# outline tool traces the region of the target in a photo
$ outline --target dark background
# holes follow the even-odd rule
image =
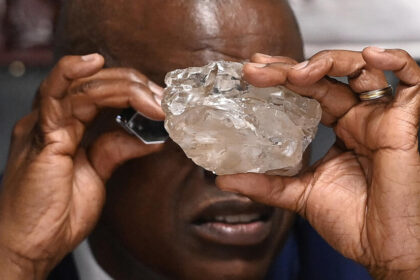
[[[59,1],[53,0],[0,0],[0,175],[2,172],[6,161],[9,143],[10,133],[15,122],[23,116],[28,113],[31,107],[31,101],[41,81],[47,74],[53,62],[53,44],[54,22],[58,13]]]

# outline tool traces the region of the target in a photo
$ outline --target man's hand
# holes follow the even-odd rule
[[[59,62],[41,85],[34,110],[31,114],[20,121],[15,127],[8,161],[0,195],[0,279],[42,279],[65,255],[76,247],[92,230],[100,214],[105,198],[104,184],[118,165],[129,159],[146,155],[159,149],[160,145],[145,145],[135,138],[120,130],[105,133],[85,149],[80,145],[86,129],[103,107],[119,108],[132,107],[149,118],[160,120],[165,119],[159,103],[162,93],[161,89],[135,70],[120,68],[103,70],[104,58],[96,53],[85,57],[73,56],[65,57]]]
[[[299,64],[287,58],[255,55],[253,61],[261,64],[247,64],[244,69],[244,78],[254,85],[264,87],[282,84],[303,95],[318,99],[323,109],[322,123],[334,127],[338,141],[323,159],[310,170],[297,177],[280,177],[257,174],[244,174],[218,177],[218,184],[222,189],[239,192],[261,202],[295,211],[307,219],[326,241],[345,256],[365,265],[377,279],[420,279],[420,160],[418,148],[418,136],[420,109],[420,69],[415,62],[406,52],[399,50],[386,50],[370,47],[361,52],[339,51],[327,51],[319,53],[306,62]],[[359,102],[358,93],[384,88],[388,85],[382,70],[392,70],[400,80],[395,98],[385,98],[375,101]],[[349,85],[332,80],[327,76],[348,76]]]

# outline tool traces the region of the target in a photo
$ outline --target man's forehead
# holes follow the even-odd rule
[[[295,27],[285,24],[290,17],[291,11],[288,6],[281,0],[242,0],[238,1],[200,0],[148,1],[146,6],[143,1],[124,1],[116,7],[113,1],[110,5],[104,15],[103,24],[112,29],[125,29],[129,32],[143,33],[148,36],[151,31],[155,37],[167,36],[172,40],[178,38],[182,39],[190,37],[203,40],[223,37],[228,38],[235,34],[244,34],[257,35],[262,32],[282,33],[282,31],[275,28],[288,29]]]
[[[110,56],[118,66],[127,66],[136,68],[148,75],[157,82],[161,82],[165,73],[173,69],[207,64],[211,60],[242,60],[248,58],[255,52],[262,52],[271,54],[292,56],[300,60],[301,52],[300,38],[287,2],[282,0],[242,0],[236,1],[226,0],[154,0],[150,1],[128,0],[123,1],[103,0],[102,11],[93,11],[97,34],[97,40],[101,45],[99,50]]]

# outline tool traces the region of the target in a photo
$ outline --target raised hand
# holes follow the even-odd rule
[[[298,64],[289,58],[255,55],[252,60],[258,64],[247,64],[244,69],[244,78],[254,85],[264,87],[282,84],[303,95],[318,99],[323,109],[322,122],[334,128],[338,141],[321,161],[298,177],[280,177],[257,174],[242,174],[218,177],[218,184],[222,189],[242,193],[257,201],[294,211],[305,217],[327,242],[344,255],[366,266],[372,275],[380,279],[420,279],[420,160],[418,148],[418,135],[420,111],[420,69],[415,62],[406,52],[399,50],[387,50],[371,47],[362,52],[340,51],[326,51],[319,53],[306,62]],[[383,88],[388,85],[382,70],[392,70],[400,80],[395,97],[362,102],[358,98],[359,93]],[[348,76],[349,85],[332,80],[327,76]]]
[[[76,247],[92,230],[100,214],[105,198],[104,183],[118,165],[129,159],[158,151],[160,145],[146,145],[121,130],[110,131],[98,137],[96,141],[85,149],[81,144],[87,128],[103,107],[119,108],[132,107],[150,118],[160,120],[165,117],[158,103],[162,93],[161,89],[136,70],[120,68],[103,69],[104,58],[96,53],[85,57],[75,56],[65,57],[59,62],[41,85],[33,112],[18,123],[14,130],[10,154],[3,180],[0,196],[0,279],[43,279],[48,273],[65,255]]]

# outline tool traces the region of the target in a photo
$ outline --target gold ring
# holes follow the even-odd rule
[[[384,87],[386,88],[374,90],[361,93],[359,95],[360,100],[363,101],[375,100],[385,96],[392,96],[393,90],[392,86],[388,85],[390,86]]]

